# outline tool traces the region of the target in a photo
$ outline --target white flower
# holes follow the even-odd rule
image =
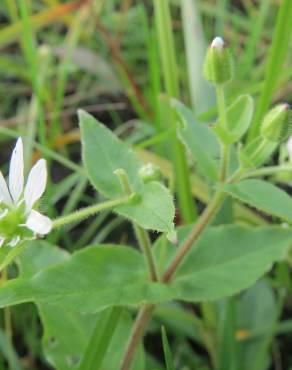
[[[47,178],[46,161],[43,159],[38,160],[36,164],[32,168],[28,176],[26,184],[24,189],[24,179],[23,146],[22,139],[19,137],[13,151],[10,164],[9,177],[9,187],[8,187],[0,170],[0,199],[2,211],[0,215],[0,220],[4,220],[8,212],[14,212],[15,216],[14,219],[20,218],[24,222],[18,226],[30,229],[35,237],[37,234],[44,235],[50,232],[52,228],[52,220],[33,209],[36,202],[41,197],[45,190]],[[9,242],[12,247],[19,242],[19,235],[14,235],[13,239]],[[0,235],[0,247],[4,242],[5,236]]]

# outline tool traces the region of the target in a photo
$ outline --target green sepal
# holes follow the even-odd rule
[[[238,154],[239,161],[242,167],[249,168],[256,168],[260,166],[266,162],[272,155],[278,145],[277,143],[266,141],[261,137],[258,137],[252,141],[244,147],[239,147]],[[265,143],[259,152],[259,147],[262,146],[263,141]]]

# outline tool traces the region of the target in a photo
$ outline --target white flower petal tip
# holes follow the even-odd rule
[[[26,226],[30,229],[37,234],[44,235],[48,234],[51,231],[52,227],[52,223],[51,219],[43,215],[36,211],[32,210],[31,211],[26,222]]]
[[[47,175],[46,162],[44,159],[40,159],[33,167],[30,172],[28,178],[25,189],[24,196],[25,201],[27,210],[30,211],[37,200],[41,197],[45,190],[47,179]]]
[[[23,189],[24,178],[22,177],[24,176],[23,171],[24,167],[23,158],[23,143],[21,138],[18,138],[14,149],[11,158],[9,176],[9,187],[10,193],[15,204],[17,204],[18,201],[22,193]]]
[[[0,198],[1,198],[0,202],[3,202],[7,205],[12,205],[12,201],[7,185],[4,177],[1,171],[0,172]]]
[[[224,45],[224,40],[220,37],[215,37],[212,42],[211,45],[211,47],[218,49],[220,52],[223,49]]]

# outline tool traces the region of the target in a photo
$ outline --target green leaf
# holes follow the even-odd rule
[[[136,202],[114,208],[118,213],[135,222],[144,228],[163,232],[172,233],[174,228],[173,220],[175,211],[172,197],[169,192],[162,184],[155,182],[145,184],[139,179],[138,172],[141,164],[126,144],[117,139],[115,135],[103,125],[97,121],[90,115],[80,110],[79,114],[82,140],[83,160],[90,180],[96,189],[102,193],[103,195],[112,199],[123,196],[124,192],[118,178],[114,173],[114,171],[121,168],[125,170],[129,181],[132,188],[139,196]]]
[[[89,247],[72,255],[68,260],[46,268],[31,278],[19,278],[8,282],[0,288],[0,307],[32,301],[42,304],[55,304],[71,310],[93,313],[112,306],[139,305],[146,303],[159,303],[176,299],[194,302],[219,299],[234,294],[251,285],[260,277],[269,270],[275,261],[283,259],[291,245],[292,230],[287,228],[273,227],[263,227],[253,228],[227,225],[229,226],[210,227],[199,240],[187,256],[170,284],[155,283],[148,280],[143,257],[140,253],[130,248],[122,246],[103,246]],[[177,247],[169,243],[166,250],[167,255],[164,261],[164,266],[177,251]],[[159,238],[155,250],[157,256],[163,256],[165,238]],[[190,227],[179,229],[180,246],[190,232]]]
[[[175,210],[172,197],[169,191],[161,184],[155,181],[144,184],[140,189],[139,196],[141,196],[138,202],[131,203],[120,206],[114,209],[120,214],[136,222],[144,228],[164,232],[171,234],[174,229],[173,219],[174,219]]]
[[[249,370],[255,367],[256,360],[257,356],[254,354],[259,354],[270,333],[269,327],[273,324],[272,320],[277,313],[277,308],[275,295],[270,285],[263,281],[259,281],[259,282],[246,291],[240,298],[237,303],[237,316],[238,332],[241,333],[246,334],[246,340],[240,340],[238,343],[238,351],[237,355],[239,359],[238,363],[239,367],[238,370]],[[263,368],[269,368],[269,361],[268,356],[264,360],[266,364]],[[259,332],[263,335],[252,336],[255,332]]]
[[[240,163],[244,167],[250,168],[254,168],[258,167],[268,161],[278,146],[278,143],[272,142],[267,141],[264,147],[259,151],[257,150],[261,145],[263,141],[263,137],[259,136],[238,150],[238,155]]]
[[[43,342],[44,351],[47,359],[51,365],[58,370],[71,370],[76,369],[79,362],[87,347],[92,334],[96,334],[97,343],[101,338],[98,332],[94,333],[94,329],[97,324],[102,329],[103,320],[106,316],[107,312],[103,312],[98,314],[83,314],[58,306],[47,304],[40,304],[39,309],[41,318],[44,329]],[[109,343],[99,368],[94,366],[89,369],[108,370],[117,370],[123,355],[132,326],[133,322],[129,313],[124,311],[120,317],[119,321]],[[144,366],[143,349],[141,344],[134,359],[132,369],[135,370],[143,370]]]
[[[231,225],[225,225],[216,227],[210,227],[198,241],[187,256],[178,270],[170,287],[175,290],[176,299],[196,302],[208,300],[215,300],[232,295],[251,285],[260,277],[269,270],[274,262],[283,259],[286,255],[291,245],[292,229],[277,227],[262,227],[254,228]],[[156,242],[155,253],[159,263],[161,257],[165,267],[178,249],[169,243],[167,247],[168,254],[165,258],[163,252],[165,239],[161,238]],[[181,245],[190,231],[190,226],[178,229],[178,237]]]
[[[286,193],[272,184],[262,180],[254,179],[247,179],[235,184],[230,184],[223,186],[223,190],[230,195],[235,198],[239,200],[263,211],[267,213],[280,218],[289,222],[292,222],[292,200],[290,196]]]
[[[171,103],[185,126],[178,128],[178,135],[180,139],[189,151],[196,163],[199,169],[204,176],[212,181],[216,181],[218,178],[218,161],[220,157],[220,146],[216,136],[205,124],[201,124],[197,122],[191,110],[186,107],[180,102],[173,99]]]
[[[232,135],[233,142],[237,142],[247,131],[251,123],[254,109],[254,103],[252,97],[248,95],[240,95],[227,110],[227,129],[228,133]]]
[[[115,198],[125,195],[120,182],[114,171],[121,168],[126,171],[130,184],[135,192],[142,184],[138,176],[138,172],[141,164],[127,145],[116,137],[111,131],[89,114],[84,111],[80,110],[79,115],[82,143],[82,150],[83,160],[90,180],[96,189],[109,198]]]
[[[38,240],[28,242],[25,251],[18,257],[17,262],[19,269],[21,278],[31,278],[40,271],[52,265],[68,260],[70,256],[68,252],[53,245],[48,242],[39,240]]]
[[[105,322],[107,312],[103,312],[99,314],[83,314],[76,311],[47,303],[43,304],[39,303],[38,308],[44,330],[42,341],[45,355],[48,362],[58,370],[68,370],[75,369],[81,358],[91,339],[95,339],[97,343],[102,343],[100,338],[101,330],[94,331],[95,323],[100,329]],[[18,262],[21,278],[31,279],[42,269],[52,266],[63,261],[68,260],[70,255],[65,251],[44,241],[33,241],[28,244],[24,253],[18,258]],[[117,330],[111,333],[111,341],[107,342],[107,352],[103,353],[102,361],[99,370],[115,370],[118,366],[122,357],[132,325],[132,320],[127,312],[123,312],[117,325]],[[142,346],[139,346],[137,355],[134,361],[133,369],[138,370],[143,370],[143,351]],[[101,356],[101,348],[99,345],[98,356]],[[108,318],[114,318],[110,314]],[[95,356],[94,361],[98,360]],[[94,338],[91,337],[95,334]]]
[[[168,287],[161,283],[152,283],[148,281],[144,258],[141,253],[129,247],[108,245],[104,246],[99,245],[94,247],[88,247],[72,255],[69,260],[47,268],[30,278],[20,278],[10,281],[0,288],[0,305],[20,303],[30,301],[41,303],[48,303],[61,305],[71,310],[81,310],[85,313],[93,313],[111,306],[131,304],[135,305],[150,301],[157,302],[166,301],[173,296]]]

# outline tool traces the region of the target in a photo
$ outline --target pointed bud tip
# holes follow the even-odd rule
[[[211,47],[214,48],[215,48],[221,51],[223,49],[224,45],[224,41],[220,36],[219,38],[218,36],[214,38],[211,44]]]

